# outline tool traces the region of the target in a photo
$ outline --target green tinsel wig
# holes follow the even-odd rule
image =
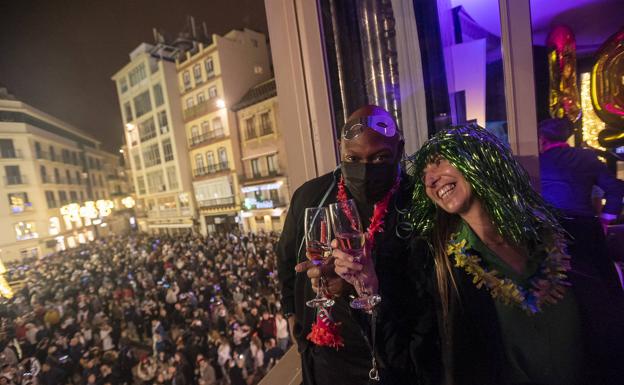
[[[410,157],[414,187],[412,208],[410,214],[410,219],[417,233],[428,236],[434,226],[436,215],[436,207],[426,194],[423,178],[423,169],[437,157],[442,157],[461,172],[471,186],[477,197],[481,200],[501,235],[506,239],[517,244],[535,245],[541,238],[542,233],[545,229],[551,235],[557,236],[562,234],[562,230],[553,212],[538,193],[530,185],[528,174],[514,158],[509,148],[491,133],[475,124],[459,127],[454,127],[438,133],[426,142],[419,151]]]

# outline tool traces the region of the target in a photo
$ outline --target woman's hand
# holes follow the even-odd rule
[[[355,287],[358,295],[369,295],[378,294],[378,280],[370,253],[366,249],[363,256],[356,262],[354,257],[338,249],[338,243],[334,239],[331,244],[333,250],[332,254],[334,258],[335,272],[346,281]]]

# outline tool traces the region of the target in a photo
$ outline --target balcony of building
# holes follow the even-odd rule
[[[230,171],[230,167],[228,162],[222,162],[220,163],[212,164],[194,169],[193,170],[193,178],[201,178],[209,176],[215,176],[215,175]]]
[[[22,150],[9,148],[10,149],[1,149],[0,152],[0,159],[23,159],[23,156],[21,151]]]
[[[211,98],[190,107],[186,108],[183,112],[183,118],[185,122],[193,120],[201,116],[214,112],[218,111],[220,108],[216,105],[217,98]]]
[[[6,186],[10,186],[23,185],[28,183],[26,175],[8,175],[4,177],[4,185]]]
[[[199,135],[193,136],[189,139],[189,148],[192,148],[203,145],[208,145],[220,140],[227,138],[222,128],[217,130],[210,130],[206,132]]]
[[[162,209],[160,210],[154,209],[147,211],[147,217],[150,218],[170,218],[179,216],[179,213],[177,208],[165,208],[167,209]]]
[[[250,175],[243,175],[238,178],[243,185],[247,184],[251,184],[265,182],[270,180],[274,180],[281,177],[285,176],[282,171],[276,170],[272,170],[267,172],[261,173],[262,172],[254,173]]]
[[[235,205],[235,196],[230,196],[232,197],[227,197],[217,198],[205,200],[198,200],[197,202],[199,209],[204,209],[208,208],[212,209],[224,207],[230,207]]]
[[[46,160],[63,164],[67,165],[80,166],[80,160],[76,159],[76,161],[72,158],[64,158],[60,155],[55,155],[50,153],[46,151],[36,151],[35,156],[36,160]]]

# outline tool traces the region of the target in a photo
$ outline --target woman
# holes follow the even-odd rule
[[[440,132],[428,141],[413,157],[414,190],[411,217],[417,235],[425,237],[433,248],[439,307],[439,321],[446,383],[483,385],[520,384],[615,384],[621,382],[622,334],[616,320],[604,305],[606,293],[594,291],[593,277],[581,276],[569,270],[569,258],[565,251],[563,232],[551,210],[531,187],[527,174],[513,157],[509,149],[492,134],[476,126],[465,126]],[[346,277],[364,272],[373,289],[376,279],[366,266],[358,267],[342,254],[336,253],[336,273]]]

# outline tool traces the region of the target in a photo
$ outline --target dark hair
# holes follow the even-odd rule
[[[574,128],[573,123],[569,120],[565,118],[554,118],[545,120],[539,123],[538,128],[538,135],[543,136],[548,140],[552,142],[565,142],[569,138],[572,133]]]

